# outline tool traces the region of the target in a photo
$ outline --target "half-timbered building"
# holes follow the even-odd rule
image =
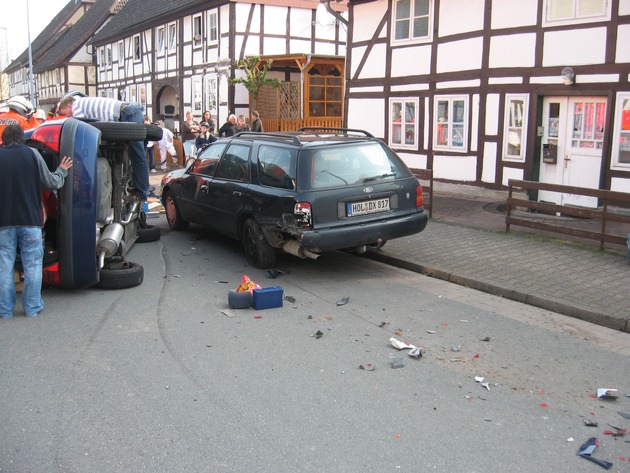
[[[440,183],[464,184],[501,190],[511,178],[630,192],[630,0],[350,0],[346,96],[347,126],[369,130],[395,148],[412,168],[430,168]],[[571,194],[557,197],[540,192],[539,199],[586,206],[596,206],[596,200]]]
[[[150,118],[165,120],[167,126],[177,130],[184,113],[190,110],[198,120],[205,110],[210,110],[219,127],[231,113],[249,115],[250,97],[245,86],[231,84],[230,79],[244,76],[244,72],[235,67],[236,61],[248,57],[272,56],[277,61],[269,75],[283,82],[299,82],[304,74],[343,77],[346,36],[345,24],[338,18],[346,19],[337,12],[345,10],[345,2],[332,2],[328,10],[318,9],[319,0],[282,0],[216,1],[182,0],[175,2],[164,0],[128,0],[126,6],[90,41],[96,50],[98,95],[142,102]],[[311,67],[312,61],[330,64],[332,60],[336,67]],[[297,92],[297,102],[303,104],[304,93],[302,85]],[[340,107],[335,111],[340,124],[342,115],[341,102],[337,96]],[[289,56],[302,55],[308,59],[303,62]],[[261,102],[269,103],[268,91]],[[264,123],[268,119],[261,110]],[[298,112],[304,114],[304,104]]]

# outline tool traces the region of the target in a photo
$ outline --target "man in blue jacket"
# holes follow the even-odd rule
[[[24,275],[24,286],[22,296],[22,305],[26,315],[32,317],[38,315],[44,307],[41,291],[42,280],[43,250],[42,228],[43,224],[42,207],[42,190],[54,190],[62,187],[69,170],[72,166],[72,158],[64,157],[54,173],[49,171],[41,155],[36,151],[26,146],[24,132],[19,125],[9,125],[2,131],[2,144],[0,152],[0,317],[7,318],[12,317],[16,301],[16,292],[14,278],[14,268],[18,244]]]

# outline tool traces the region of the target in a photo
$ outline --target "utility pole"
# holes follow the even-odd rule
[[[30,35],[30,23],[29,4],[29,0],[26,0],[27,16],[27,26],[29,61],[29,100],[37,110],[37,103],[33,70],[33,66],[32,47]]]
[[[3,32],[2,36],[0,36],[0,101],[8,100],[9,94],[9,90],[8,77],[4,71],[9,64],[8,43],[8,38],[7,31],[6,27],[0,27],[0,32]]]

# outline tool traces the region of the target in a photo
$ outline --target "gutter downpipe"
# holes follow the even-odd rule
[[[301,83],[300,94],[301,116],[302,121],[303,120],[305,116],[304,110],[304,92],[305,86],[304,75],[304,71],[307,69],[311,62],[312,58],[311,54],[310,54],[306,57],[308,58],[306,63],[300,72],[300,79]]]

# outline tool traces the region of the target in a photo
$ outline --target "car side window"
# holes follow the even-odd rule
[[[258,167],[261,184],[273,187],[287,189],[294,189],[295,185],[296,151],[282,147],[261,145],[258,151]]]
[[[249,160],[250,146],[239,144],[231,144],[226,151],[219,163],[216,177],[230,180],[247,181],[249,180],[248,164]]]
[[[194,174],[199,174],[207,176],[213,176],[215,172],[217,163],[218,163],[221,155],[226,146],[225,142],[211,145],[203,150],[203,151],[193,164],[190,172]]]

